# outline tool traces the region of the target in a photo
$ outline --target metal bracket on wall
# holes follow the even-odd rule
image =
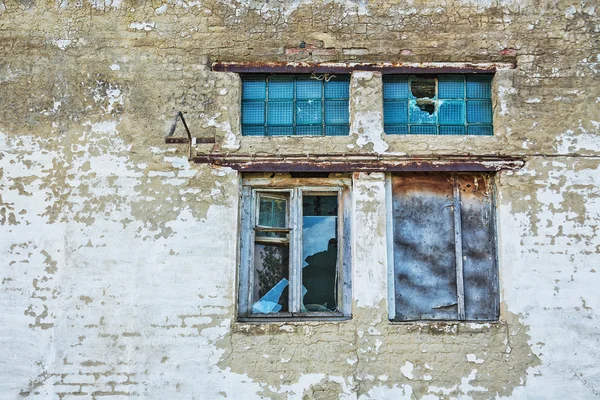
[[[165,138],[165,144],[188,144],[188,160],[192,160],[192,144],[209,143],[207,144],[215,143],[215,138],[203,138],[197,137],[193,138],[187,124],[181,111],[177,111],[174,121],[168,133]],[[179,118],[182,122],[187,134],[187,138],[183,137],[173,137]]]

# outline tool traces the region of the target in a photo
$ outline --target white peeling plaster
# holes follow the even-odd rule
[[[583,151],[596,151],[600,150],[600,132],[590,133],[580,128],[579,131],[583,133],[576,134],[573,130],[569,129],[564,133],[558,136],[556,140],[558,144],[556,151],[560,154],[571,154]]]
[[[468,362],[472,362],[476,364],[480,364],[484,363],[485,360],[481,359],[478,359],[476,355],[474,354],[468,354],[467,353],[466,358]]]
[[[361,103],[364,101],[361,96],[352,96],[352,101],[354,108],[354,113],[350,128],[350,134],[357,136],[356,144],[361,148],[370,143],[373,143],[373,151],[377,153],[384,153],[390,146],[384,141],[383,122],[383,117],[382,112],[376,111],[364,111]],[[372,72],[364,71],[357,71],[352,74],[352,83],[353,87],[359,85],[359,80],[371,80],[374,76]]]
[[[371,388],[366,394],[362,395],[357,399],[361,400],[368,400],[372,399],[383,400],[413,400],[413,388],[409,385],[399,385],[395,384],[391,387],[385,386],[379,386]]]
[[[221,122],[217,122],[217,119],[223,114],[217,113],[211,117],[201,114],[201,118],[204,120],[203,127],[214,127],[220,130],[225,136],[222,147],[228,149],[236,150],[240,148],[239,139],[232,129],[231,123],[227,120]]]
[[[353,226],[353,268],[353,295],[358,307],[368,307],[377,308],[387,295],[387,262],[386,241],[378,239],[385,236],[385,214],[386,210],[385,187],[385,173],[361,173],[353,177],[353,207],[354,221],[362,222]]]
[[[147,32],[152,30],[156,28],[156,23],[154,22],[132,22],[129,26],[130,29],[146,31]]]
[[[600,307],[600,296],[596,295],[600,282],[600,276],[596,254],[589,254],[589,248],[595,248],[600,245],[600,239],[596,233],[585,229],[591,222],[600,220],[600,175],[597,168],[578,168],[576,163],[553,162],[546,166],[552,169],[547,180],[538,180],[548,186],[537,191],[534,203],[540,202],[541,208],[536,214],[537,230],[535,235],[530,216],[525,212],[513,212],[511,203],[498,208],[500,258],[502,297],[509,312],[519,315],[524,325],[528,326],[532,351],[540,357],[543,366],[528,369],[526,386],[515,388],[509,399],[556,398],[556,387],[569,388],[569,397],[575,399],[591,398],[600,393],[600,341],[597,334],[589,334],[600,329],[597,311]],[[561,211],[557,211],[569,206],[563,197],[567,192],[587,198],[584,214]],[[536,171],[525,168],[515,174],[527,179],[535,179]],[[500,186],[500,196],[505,198],[509,195],[502,192],[509,189]],[[577,221],[578,217],[586,219],[583,224]]]
[[[163,5],[155,9],[155,13],[156,15],[160,15],[166,12],[168,6],[166,5],[168,4],[163,4]]]
[[[517,92],[515,88],[498,85],[498,103],[500,106],[500,115],[504,116],[509,114],[508,97],[516,93]]]
[[[407,361],[406,361],[404,365],[400,368],[401,373],[408,379],[411,380],[413,379],[413,370],[414,366],[411,362]]]

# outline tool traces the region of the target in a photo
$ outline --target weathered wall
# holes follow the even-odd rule
[[[23,0],[0,3],[0,266],[0,398],[196,398],[429,398],[589,398],[600,395],[599,336],[600,171],[600,20],[595,2],[494,1],[410,2],[329,1],[259,2],[201,1],[187,2],[40,2]],[[500,154],[524,156],[528,163],[520,172],[503,172],[497,178],[502,320],[493,324],[390,324],[387,320],[386,288],[385,183],[383,173],[354,174],[353,319],[345,322],[247,325],[235,322],[239,174],[231,170],[187,163],[184,145],[165,145],[163,137],[176,110],[183,110],[194,135],[218,138],[216,145],[198,145],[196,150],[246,153],[383,152],[402,154]],[[356,72],[352,81],[352,136],[322,138],[242,138],[239,134],[239,80],[236,74],[210,72],[210,62],[215,61],[516,61],[517,69],[498,72],[494,82],[494,137],[384,136],[381,131],[380,75]],[[303,40],[309,49],[297,48]]]

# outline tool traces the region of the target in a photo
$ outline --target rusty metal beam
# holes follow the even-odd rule
[[[365,172],[388,171],[468,171],[475,172],[509,170],[516,170],[522,168],[525,162],[522,158],[499,156],[415,156],[411,157],[403,156],[353,155],[338,155],[330,154],[308,155],[262,156],[215,154],[197,155],[191,159],[197,163],[206,163],[218,166],[229,167],[235,170],[247,172],[354,172],[361,171]]]
[[[379,71],[385,74],[428,74],[451,73],[494,73],[498,70],[515,69],[516,63],[467,63],[459,62],[437,63],[395,63],[385,62],[363,63],[340,63],[328,62],[320,63],[298,62],[215,62],[212,66],[212,70],[223,72],[254,73],[349,73],[355,70],[366,71]]]

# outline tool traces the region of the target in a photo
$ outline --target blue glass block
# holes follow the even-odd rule
[[[294,130],[293,126],[269,126],[267,132],[268,132],[268,136],[289,136],[293,135],[294,131]]]
[[[307,125],[298,125],[296,128],[296,135],[315,136],[322,136],[323,132],[323,127],[320,125],[313,125],[315,126]]]
[[[433,134],[433,135],[437,134],[437,126],[433,125],[418,125],[414,126],[414,125],[410,127],[410,134]]]
[[[438,118],[439,124],[447,124],[460,125],[464,124],[465,120],[465,101],[455,101],[447,100],[445,101],[440,101],[438,107]]]
[[[325,103],[325,120],[326,124],[349,124],[349,104],[347,100],[335,101],[337,100],[327,100]]]
[[[255,124],[264,125],[265,121],[265,105],[264,101],[244,101],[242,104],[242,124]]]
[[[442,125],[440,126],[439,127],[439,134],[442,135],[464,135],[466,134],[466,130],[465,126],[448,126]]]
[[[242,135],[245,136],[265,136],[265,127],[263,126],[243,125],[242,128]]]
[[[468,127],[468,134],[470,135],[474,135],[489,136],[493,135],[493,127],[489,125],[471,125],[469,126]]]
[[[268,96],[269,100],[276,99],[293,99],[294,95],[294,76],[270,76],[268,83]]]
[[[325,133],[326,136],[345,136],[349,135],[349,125],[337,125],[335,126],[326,126]]]
[[[322,99],[322,82],[314,79],[298,79],[296,82],[296,99]]]
[[[325,98],[330,99],[345,99],[349,98],[349,80],[342,78],[337,77],[332,79],[328,82],[324,82],[324,90]]]
[[[258,76],[259,77],[242,77],[242,99],[247,100],[264,100],[266,97],[266,79],[263,75],[262,77]]]
[[[309,100],[305,101],[296,101],[296,123],[301,125],[316,124],[321,124],[322,120],[322,102],[319,100]]]
[[[406,125],[384,125],[384,130],[386,134],[408,134],[408,126]]]
[[[463,99],[465,96],[465,78],[462,76],[438,76],[438,99]]]
[[[384,101],[383,107],[384,111],[384,124],[397,124],[408,123],[408,101],[389,101]]]
[[[417,102],[414,100],[409,100],[409,108],[410,124],[435,124],[437,115],[437,109],[430,115],[429,112],[421,110],[417,105]]]
[[[467,102],[467,123],[477,123],[492,124],[492,104],[490,100],[471,100]]]
[[[275,102],[268,102],[268,125],[292,125],[293,123],[294,103],[291,101],[279,101]]]
[[[491,87],[492,77],[484,75],[469,75],[466,77],[467,83],[466,82],[467,90],[467,98],[481,98],[486,99],[491,98]]]
[[[383,80],[383,99],[407,99],[409,91],[408,86],[408,77],[389,76],[385,76]]]

